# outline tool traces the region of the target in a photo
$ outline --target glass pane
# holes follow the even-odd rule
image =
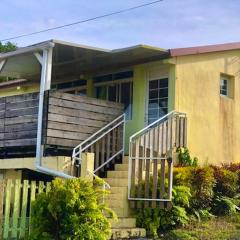
[[[158,108],[159,106],[158,105],[158,101],[160,100],[156,99],[152,99],[150,100],[149,101],[149,108]]]
[[[96,98],[103,99],[103,100],[107,100],[107,86],[99,86],[101,87],[96,87]]]
[[[114,86],[109,86],[108,89],[108,100],[111,101],[116,102],[117,100],[117,86],[116,85]]]
[[[159,109],[159,118],[162,117],[167,114],[168,110],[167,112],[167,108],[163,108]]]
[[[154,99],[158,98],[158,90],[150,90],[149,93],[149,99]]]
[[[148,112],[148,117],[151,118],[158,118],[158,109],[149,109]]]
[[[163,108],[167,108],[168,106],[168,99],[166,98],[164,99],[160,99],[159,102],[159,107]]]
[[[168,78],[164,78],[166,79],[160,79],[159,82],[159,88],[167,88],[168,86]]]
[[[149,82],[149,90],[152,89],[157,89],[158,87],[158,80],[152,80],[150,81]]]
[[[127,120],[131,119],[132,105],[132,83],[122,83],[121,86],[121,103],[125,104],[124,105],[125,112],[126,114],[126,118]]]
[[[166,89],[159,89],[159,98],[163,98],[168,97],[168,88],[164,88]]]

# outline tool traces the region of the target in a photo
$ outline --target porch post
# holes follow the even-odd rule
[[[5,58],[4,60],[1,60],[0,63],[0,72],[1,72],[6,62]]]
[[[50,89],[51,84],[51,80],[52,60],[52,48],[48,48],[50,49],[45,49],[44,48],[42,57],[39,53],[34,53],[34,54],[40,63],[41,65],[41,77],[40,86],[39,99],[38,120],[37,136],[36,153],[36,166],[41,166],[41,159],[43,155],[42,136],[42,125],[43,115],[44,95],[45,91]]]

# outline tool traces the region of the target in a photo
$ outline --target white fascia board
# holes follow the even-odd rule
[[[28,53],[35,52],[46,49],[55,47],[54,46],[54,43],[52,41],[49,41],[45,42],[38,44],[26,47],[20,48],[14,51],[1,54],[0,55],[0,60],[6,59],[12,57],[19,55]]]
[[[108,49],[94,47],[86,45],[74,43],[69,42],[65,41],[63,41],[54,39],[53,38],[52,43],[63,45],[64,45],[72,47],[81,48],[91,50],[99,51],[109,53],[112,51]]]

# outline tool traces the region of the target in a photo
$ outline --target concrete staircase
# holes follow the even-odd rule
[[[122,164],[115,164],[115,170],[107,172],[107,178],[104,178],[105,181],[110,184],[111,188],[111,192],[106,202],[111,209],[117,214],[118,218],[118,222],[111,221],[112,227],[112,234],[111,239],[121,239],[138,238],[145,237],[146,233],[145,229],[136,227],[136,219],[133,215],[133,211],[129,208],[128,193],[128,158],[129,157],[125,156]]]

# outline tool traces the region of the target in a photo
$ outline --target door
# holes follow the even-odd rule
[[[157,79],[149,80],[148,84],[148,88],[147,117],[147,125],[148,125],[153,122],[162,117],[168,113],[168,78],[161,78]]]

